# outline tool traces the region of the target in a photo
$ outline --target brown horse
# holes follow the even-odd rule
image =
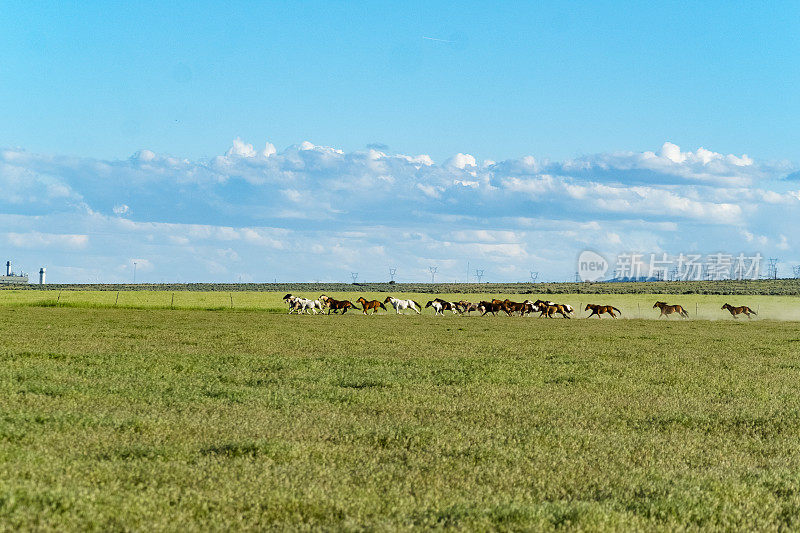
[[[465,311],[469,315],[473,311],[478,311],[478,304],[469,302],[464,300],[461,300],[455,304],[460,313],[463,314]]]
[[[538,300],[533,304],[540,310],[540,318],[545,316],[548,318],[554,318],[556,313],[561,314],[563,318],[571,319],[570,313],[574,312],[573,311],[572,307],[566,304],[559,304],[549,301]]]
[[[321,295],[319,299],[322,303],[328,307],[328,315],[332,311],[335,313],[341,310],[344,315],[348,309],[357,309],[357,306],[348,300],[341,300],[343,301],[336,300],[325,295]]]
[[[502,302],[498,303],[482,301],[478,304],[478,308],[477,310],[481,312],[481,316],[485,316],[487,313],[491,313],[495,317],[497,312],[502,310]]]
[[[659,318],[663,316],[669,317],[668,316],[673,313],[677,313],[683,318],[688,318],[689,316],[688,312],[685,311],[681,305],[669,305],[664,302],[659,301],[654,304],[653,308],[659,308],[661,311]]]
[[[511,301],[510,299],[505,299],[501,305],[503,310],[510,316],[514,313],[519,312],[521,316],[524,316],[526,309],[526,305],[524,302],[520,303]]]
[[[523,303],[523,308],[522,313],[523,317],[526,313],[532,314],[536,312],[540,312],[541,310],[539,306],[530,300],[526,300]]]
[[[614,318],[616,318],[615,311],[621,315],[622,314],[620,310],[614,307],[609,305],[587,304],[585,311],[591,310],[593,312],[586,318],[591,318],[591,316],[597,315],[600,319],[602,314],[606,313],[610,314]]]
[[[745,306],[734,307],[725,302],[721,309],[724,310],[726,309],[730,312],[734,319],[738,319],[737,315],[741,314],[745,314],[750,320],[752,315],[757,315],[757,313],[750,308]]]
[[[366,315],[368,310],[372,310],[373,314],[377,312],[378,308],[383,308],[381,309],[387,310],[383,303],[377,300],[368,301],[362,297],[358,297],[360,298],[356,301],[361,304],[363,313]]]

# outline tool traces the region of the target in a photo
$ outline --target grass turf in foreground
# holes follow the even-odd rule
[[[99,529],[355,528],[404,529],[430,526],[462,529],[509,528],[673,529],[681,527],[752,529],[798,528],[800,509],[800,393],[798,389],[800,333],[795,324],[767,321],[752,322],[559,321],[445,317],[300,317],[242,312],[7,307],[0,342],[0,525],[5,529]]]

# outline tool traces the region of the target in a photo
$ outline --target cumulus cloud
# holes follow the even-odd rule
[[[163,269],[164,276],[221,280],[228,274],[223,259],[252,267],[252,279],[292,276],[296,279],[323,279],[325,275],[343,276],[351,268],[365,272],[358,258],[366,252],[387,264],[375,267],[374,277],[382,278],[386,265],[400,263],[411,278],[423,279],[430,260],[445,266],[473,261],[509,277],[537,265],[552,269],[552,276],[568,279],[574,250],[591,245],[607,247],[610,251],[649,246],[645,251],[717,248],[722,240],[735,252],[761,246],[789,252],[796,244],[786,225],[798,223],[800,193],[788,186],[796,183],[797,169],[785,162],[760,161],[749,156],[719,153],[701,147],[685,151],[669,141],[653,151],[596,154],[560,162],[528,156],[497,162],[459,153],[437,165],[429,156],[391,153],[385,145],[370,145],[366,150],[350,152],[305,141],[278,152],[271,143],[254,145],[237,138],[223,154],[205,160],[190,160],[143,149],[123,161],[40,155],[18,150],[0,150],[0,203],[8,232],[6,242],[20,250],[84,250],[87,256],[68,260],[116,264],[134,248],[141,257],[150,257],[152,275]],[[70,264],[63,272],[79,272],[86,265]],[[460,267],[452,273],[453,279],[465,278]]]
[[[6,234],[8,243],[12,246],[20,248],[51,248],[71,250],[84,249],[89,243],[89,238],[87,235],[65,234],[60,234],[33,232],[20,233],[10,232]]]

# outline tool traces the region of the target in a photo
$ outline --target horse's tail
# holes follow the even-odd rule
[[[749,312],[755,315],[757,315],[757,312],[748,307]]]
[[[622,312],[618,309],[615,307],[611,306],[611,308],[621,315],[622,315]]]
[[[383,303],[379,303],[381,308],[385,310],[386,310],[386,308],[384,304]]]
[[[417,302],[413,300],[411,300],[421,312],[422,309],[422,306]]]
[[[689,318],[689,315],[687,311],[681,306],[680,307],[679,305],[681,317],[682,316],[686,318]]]

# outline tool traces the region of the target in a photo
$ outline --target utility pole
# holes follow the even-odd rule
[[[476,272],[476,277],[480,285],[482,278],[484,275],[484,269],[476,269],[475,274]]]
[[[777,270],[778,258],[769,258],[769,262],[768,273],[767,277],[770,279],[777,279]]]
[[[351,276],[353,281],[353,285],[354,283],[355,285],[358,278],[358,273],[356,272],[351,272]]]
[[[394,281],[394,279],[397,269],[396,267],[392,267],[394,268],[389,268],[389,273],[391,282],[392,281]]]
[[[434,283],[435,281],[435,276],[438,271],[438,267],[433,266],[429,266],[429,271],[431,275],[431,283]]]
[[[133,263],[134,267],[133,274],[133,284],[137,283],[136,282],[136,271],[137,263],[135,260]]]

